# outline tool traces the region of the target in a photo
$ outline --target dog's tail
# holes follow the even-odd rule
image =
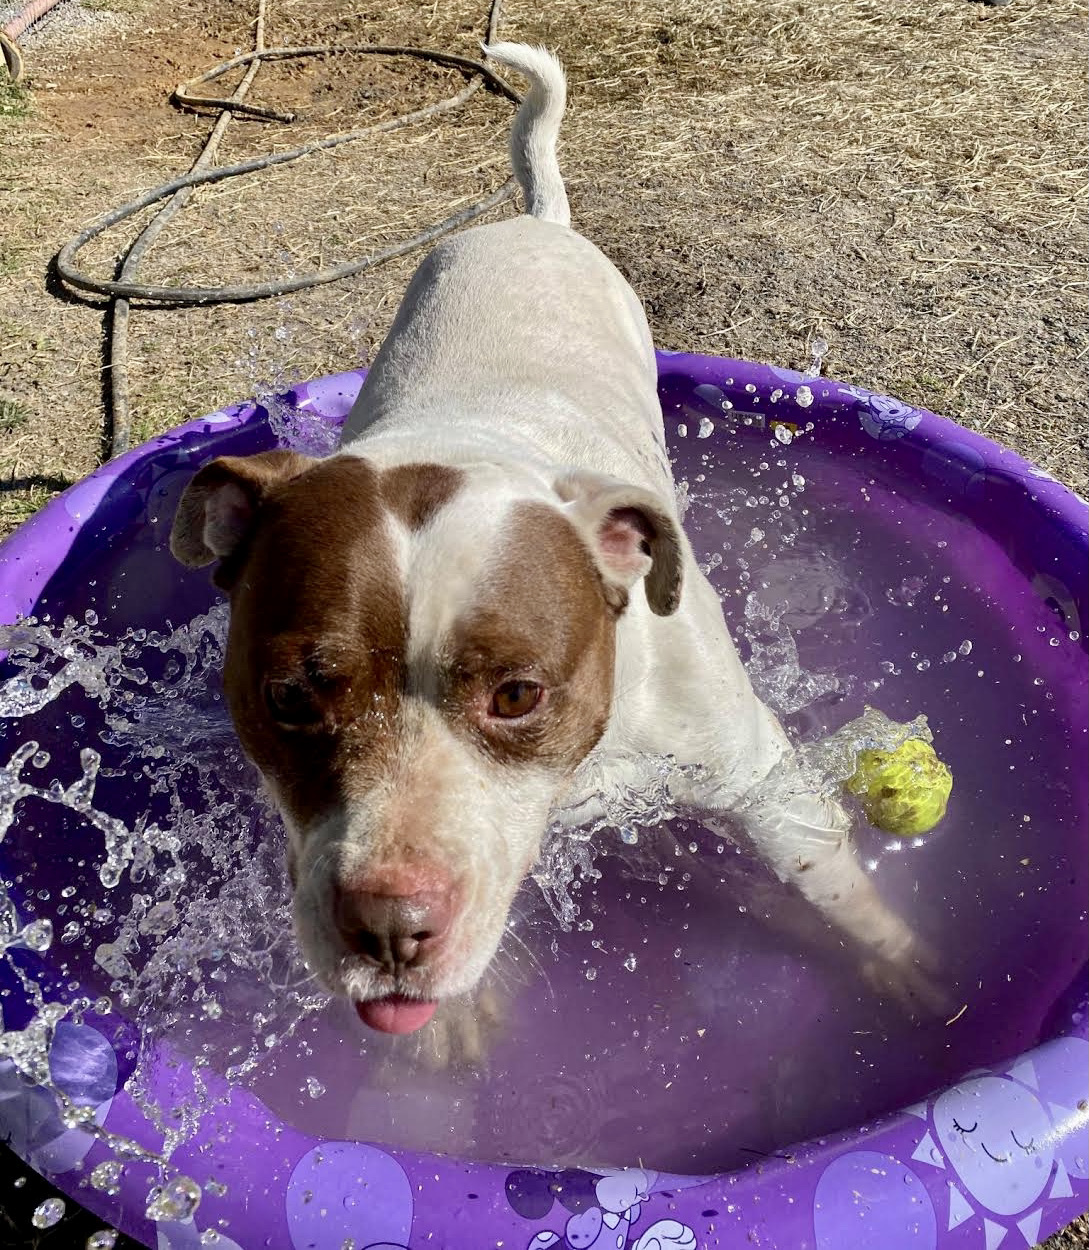
[[[566,79],[562,65],[556,57],[544,48],[514,43],[501,42],[484,46],[484,54],[530,79],[531,87],[516,116],[510,137],[510,150],[513,169],[525,195],[527,212],[533,216],[564,225],[570,225],[570,210],[556,154],[557,139],[566,101]]]

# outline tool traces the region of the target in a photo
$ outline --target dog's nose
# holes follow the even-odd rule
[[[448,896],[438,891],[426,891],[408,895],[391,895],[365,890],[356,890],[340,894],[337,910],[337,924],[348,947],[389,973],[399,974],[420,961],[442,936],[450,922],[451,906]]]

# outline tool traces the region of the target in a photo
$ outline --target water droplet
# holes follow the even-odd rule
[[[67,1128],[79,1128],[94,1120],[94,1109],[90,1106],[70,1105],[63,1108],[60,1113],[60,1118]]]
[[[687,437],[688,431],[687,425],[684,423],[679,423],[677,426],[677,430],[678,436],[682,438]]]
[[[39,952],[43,952],[49,949],[53,940],[53,927],[51,921],[47,919],[42,919],[31,922],[23,929],[23,943],[28,949]]]
[[[623,962],[623,966],[627,971],[631,972],[635,970],[637,966],[637,961],[635,955],[630,952]]]
[[[972,653],[973,645],[971,640],[966,639],[959,644],[958,651],[960,655],[967,656]]]
[[[711,436],[714,431],[714,423],[710,418],[703,417],[700,422],[697,433],[698,439],[705,439]]]
[[[108,1160],[97,1165],[92,1171],[90,1177],[90,1182],[93,1187],[113,1196],[119,1193],[121,1176],[123,1166],[119,1160]]]
[[[621,839],[626,845],[636,845],[638,842],[638,832],[630,826],[622,825],[619,830]]]
[[[801,407],[806,408],[812,405],[814,396],[811,389],[805,385],[800,385],[796,390],[794,398],[796,403]]]
[[[31,1217],[31,1223],[35,1228],[42,1229],[53,1227],[64,1217],[66,1208],[63,1199],[54,1197],[46,1200],[37,1207]]]
[[[212,997],[203,1001],[201,1005],[202,1014],[209,1019],[217,1020],[222,1017],[223,1011],[221,1004]]]
[[[325,1086],[316,1078],[312,1076],[308,1076],[305,1081],[305,1087],[307,1093],[311,1099],[318,1099],[327,1092]]]
[[[154,1221],[176,1221],[185,1220],[194,1213],[199,1205],[201,1197],[201,1187],[193,1180],[186,1176],[178,1176],[162,1186],[153,1188],[148,1197],[148,1202],[145,1214],[148,1219]]]
[[[774,437],[782,444],[791,444],[793,437],[793,432],[785,423],[776,423],[773,428]]]
[[[91,1234],[87,1239],[85,1245],[85,1250],[112,1250],[116,1243],[118,1233],[111,1229],[103,1229]]]
[[[22,1188],[26,1185],[27,1179],[25,1176],[21,1176],[14,1179],[13,1186],[16,1188]]]
[[[597,975],[597,968],[590,966],[585,969],[584,976],[589,981],[593,981]]]

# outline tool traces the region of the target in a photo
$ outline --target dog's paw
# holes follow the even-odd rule
[[[922,1020],[948,1016],[954,1008],[952,996],[944,980],[942,962],[933,950],[917,938],[913,938],[894,953],[872,951],[863,958],[861,970],[863,978],[873,992],[883,999],[894,1002],[909,1018]]]

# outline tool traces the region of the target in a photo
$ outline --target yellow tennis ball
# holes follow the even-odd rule
[[[931,831],[944,816],[952,787],[952,772],[937,756],[930,744],[921,739],[909,739],[892,751],[865,749],[858,753],[855,772],[846,783],[847,789],[859,798],[868,820],[877,828],[899,836],[915,836]]]

